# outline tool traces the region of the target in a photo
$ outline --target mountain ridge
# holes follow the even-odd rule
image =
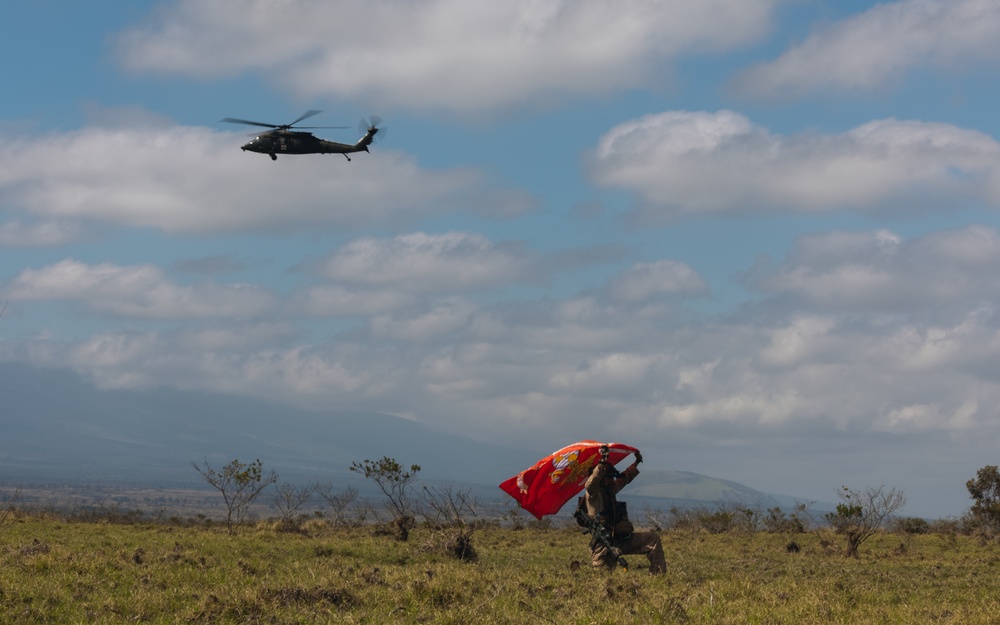
[[[98,390],[69,369],[38,369],[16,363],[0,363],[0,484],[83,483],[156,488],[205,486],[191,465],[205,461],[219,466],[236,457],[246,462],[258,458],[285,481],[357,482],[360,478],[349,471],[350,463],[368,458],[393,457],[405,465],[420,464],[422,481],[468,485],[478,497],[506,497],[495,485],[537,461],[541,456],[537,450],[511,449],[488,444],[389,414],[346,410],[317,412],[246,398],[203,392],[159,388],[144,390]],[[642,478],[629,486],[629,494],[653,505],[702,505],[729,502],[771,507],[798,499],[765,493],[736,482],[683,471],[642,470]]]

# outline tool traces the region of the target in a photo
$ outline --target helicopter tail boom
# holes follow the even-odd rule
[[[373,141],[375,136],[379,131],[378,127],[372,126],[367,129],[365,134],[354,146],[359,151],[369,152],[368,147]]]

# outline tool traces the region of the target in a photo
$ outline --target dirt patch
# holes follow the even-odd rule
[[[332,588],[320,587],[307,588],[295,587],[268,589],[264,593],[265,598],[283,605],[306,603],[326,602],[338,606],[352,606],[357,604],[357,599],[349,592]]]

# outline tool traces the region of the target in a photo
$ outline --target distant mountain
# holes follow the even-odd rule
[[[684,471],[642,471],[642,478],[629,487],[631,494],[643,497],[701,504],[709,503],[730,504],[736,503],[772,507],[781,505],[776,498],[738,483]]]
[[[396,416],[371,412],[303,410],[251,399],[211,393],[157,389],[139,391],[98,390],[70,370],[35,369],[22,364],[0,363],[0,485],[100,484],[134,488],[201,487],[203,483],[190,464],[206,458],[216,468],[235,458],[248,462],[259,457],[267,469],[275,469],[283,481],[358,481],[348,468],[353,461],[391,456],[406,466],[420,463],[422,481],[470,486],[477,497],[505,499],[497,484],[536,461],[545,452],[529,449],[514,450],[482,443]],[[683,506],[735,501],[772,507],[793,500],[765,494],[738,483],[686,472],[642,470],[642,477],[629,487],[628,493],[655,507]]]
[[[351,462],[388,455],[407,465],[421,464],[424,476],[494,484],[537,459],[537,452],[491,446],[395,416],[371,412],[332,411],[321,413],[244,398],[217,394],[158,389],[140,391],[98,390],[69,370],[41,370],[5,362],[0,365],[0,481],[58,482],[87,481],[150,485],[197,483],[199,479],[190,463],[207,458],[214,466],[236,458],[247,461],[259,458],[283,477],[316,480],[347,474]]]
[[[806,504],[814,514],[821,514],[834,508],[834,504],[809,500],[805,498],[763,492],[736,482],[683,471],[642,471],[640,478],[628,487],[630,496],[638,499],[649,507],[662,509],[679,508],[710,508],[736,506],[767,510],[777,507],[789,512],[800,504]]]

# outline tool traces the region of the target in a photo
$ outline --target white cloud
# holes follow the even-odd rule
[[[657,354],[619,353],[612,353],[594,357],[583,366],[573,369],[554,373],[547,382],[547,387],[561,394],[567,394],[589,396],[598,395],[606,399],[611,396],[626,400],[629,394],[646,393],[650,386],[662,381],[659,372],[668,371],[675,376],[676,362],[668,356]]]
[[[1000,279],[996,272],[1000,257],[1000,232],[987,226],[971,226],[961,230],[936,232],[909,241],[887,231],[851,233],[840,232],[800,237],[786,260],[776,266],[759,266],[747,274],[747,283],[764,291],[794,296],[802,303],[827,311],[882,312],[916,312],[957,307],[961,310],[995,301],[1000,295]]]
[[[398,317],[398,312],[418,305],[424,296],[484,290],[539,278],[538,256],[515,243],[497,244],[480,235],[461,232],[434,234],[415,232],[391,238],[362,238],[348,242],[316,263],[315,270],[319,276],[335,283],[309,287],[292,307],[302,307],[306,314],[322,316],[379,316],[372,322],[378,333],[387,336],[415,336],[424,334],[415,328],[440,325],[431,318],[441,317],[443,309],[429,314],[417,313],[419,319]],[[456,310],[456,299],[444,305],[449,318]]]
[[[381,314],[412,306],[416,300],[414,296],[394,290],[354,289],[336,285],[322,285],[308,288],[293,308],[307,315],[340,317],[345,316],[367,316]]]
[[[274,77],[302,97],[358,98],[390,106],[467,111],[490,110],[520,105],[562,93],[600,94],[661,80],[662,64],[683,53],[725,50],[757,40],[768,30],[772,10],[779,0],[625,0],[611,4],[600,0],[513,0],[505,3],[488,0],[387,0],[377,3],[359,0],[277,2],[258,0],[222,4],[183,0],[150,15],[146,24],[121,33],[116,44],[120,63],[135,71],[169,72],[209,78],[255,71]]]
[[[794,318],[781,327],[771,330],[767,345],[761,349],[760,356],[763,362],[774,365],[788,366],[806,362],[836,350],[836,345],[832,345],[830,335],[836,324],[832,317],[811,316]]]
[[[61,300],[81,301],[93,310],[131,317],[150,319],[183,319],[213,317],[253,317],[273,307],[273,296],[255,286],[238,284],[220,285],[205,282],[186,287],[169,281],[161,270],[151,265],[120,266],[110,263],[90,265],[69,259],[38,269],[26,269],[8,283],[7,297],[16,301]]]
[[[12,247],[39,247],[60,246],[83,236],[85,228],[78,224],[61,220],[23,222],[19,220],[0,223],[0,245]]]
[[[468,169],[437,171],[422,169],[411,156],[377,149],[348,163],[336,155],[288,156],[273,162],[268,157],[238,150],[247,138],[237,133],[221,133],[194,127],[120,129],[92,128],[24,140],[16,139],[0,142],[0,201],[30,213],[39,224],[89,220],[158,228],[171,233],[200,233],[297,230],[318,226],[357,227],[364,225],[401,225],[422,217],[463,209],[475,212],[505,214],[516,213],[531,207],[522,193],[496,190],[480,174]],[[485,199],[480,207],[467,201],[474,193]]]
[[[477,306],[460,298],[446,298],[433,304],[432,308],[406,317],[394,316],[376,316],[371,321],[371,334],[377,340],[401,340],[420,343],[435,341],[444,337],[463,335],[477,312]]]
[[[638,302],[660,295],[704,295],[708,293],[708,285],[693,269],[686,264],[671,260],[663,260],[652,263],[638,263],[614,277],[608,285],[613,297],[628,302]]]
[[[394,289],[405,292],[454,292],[506,284],[529,278],[534,267],[533,257],[516,244],[496,244],[481,235],[458,232],[435,234],[416,232],[389,239],[366,238],[355,240],[343,246],[323,261],[322,270],[325,277],[339,281]]]
[[[979,61],[1000,62],[1000,6],[993,0],[904,0],[899,2],[878,4],[866,11],[821,29],[774,60],[746,70],[737,81],[738,88],[758,96],[770,98],[832,88],[862,90],[877,89],[900,78],[908,71],[926,66],[958,70]]]
[[[877,210],[936,207],[945,200],[972,199],[1000,206],[1000,144],[989,135],[944,124],[889,119],[870,122],[840,135],[808,133],[787,136],[775,135],[733,111],[699,112],[672,111],[648,116],[619,125],[605,134],[588,158],[591,178],[600,185],[628,189],[643,200],[638,219],[658,222],[673,216],[692,214],[744,214],[765,211],[814,212],[840,209]]]
[[[797,431],[942,432],[993,431],[1000,386],[995,374],[995,355],[1000,345],[1000,319],[994,310],[981,310],[949,323],[931,324],[897,318],[894,323],[802,314],[765,324],[730,321],[653,334],[640,327],[619,331],[617,340],[600,349],[567,341],[538,341],[537,327],[510,324],[496,339],[487,339],[476,325],[483,311],[461,300],[448,299],[411,318],[374,323],[371,336],[345,336],[320,347],[284,346],[280,327],[268,340],[273,346],[240,344],[237,332],[253,332],[253,328],[237,328],[231,333],[105,333],[74,344],[52,344],[34,351],[38,364],[73,366],[106,386],[131,387],[158,384],[234,392],[316,407],[361,404],[403,414],[420,405],[420,418],[439,426],[459,425],[470,435],[517,440],[509,425],[528,419],[539,436],[571,429],[643,441],[662,432],[707,431],[720,424],[743,431],[781,426]],[[598,332],[596,319],[582,329]],[[643,341],[621,340],[640,335]]]

